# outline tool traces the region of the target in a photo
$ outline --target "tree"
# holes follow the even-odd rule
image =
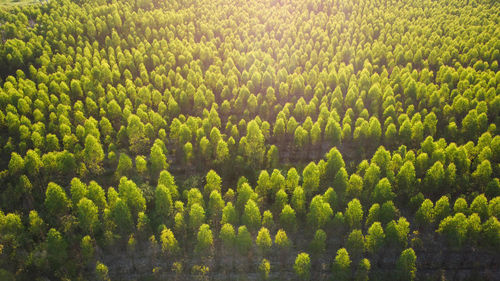
[[[164,228],[161,232],[160,236],[160,240],[162,253],[163,253],[170,256],[176,255],[180,250],[180,248],[178,242],[173,233],[170,229],[166,228]]]
[[[363,211],[362,206],[359,200],[355,198],[349,202],[345,212],[345,217],[350,229],[359,228],[361,227],[361,222],[363,218]]]
[[[220,194],[221,190],[221,183],[222,181],[220,177],[215,171],[211,170],[207,173],[206,178],[206,184],[204,188],[204,192],[207,196],[211,194],[212,191],[218,191]]]
[[[358,229],[354,229],[349,235],[347,238],[346,243],[346,247],[353,257],[356,260],[363,255],[365,248],[365,238],[362,233],[362,231]]]
[[[235,243],[235,233],[233,225],[227,223],[222,226],[219,234],[219,238],[220,238],[224,246],[227,250],[231,250],[234,247]]]
[[[139,212],[144,212],[146,209],[146,201],[144,197],[143,198],[143,193],[132,180],[127,179],[126,177],[122,177],[118,186],[119,192],[120,197],[125,201],[132,215],[136,217]]]
[[[283,229],[279,229],[276,234],[275,237],[275,245],[283,252],[285,252],[291,248],[291,243],[286,233]]]
[[[11,158],[8,165],[8,169],[10,174],[14,176],[15,175],[19,174],[24,170],[25,162],[23,158],[17,153],[16,152],[12,152],[11,154]]]
[[[278,212],[283,209],[286,204],[287,206],[288,200],[288,195],[283,188],[277,191],[279,192],[276,192],[274,204],[274,209]]]
[[[179,193],[174,178],[168,171],[164,170],[162,172],[161,170],[158,180],[158,185],[162,184],[163,185],[169,189],[171,195],[173,200],[175,200],[179,197]]]
[[[209,225],[205,224],[202,224],[199,229],[198,232],[197,237],[196,252],[202,254],[209,253],[213,245],[212,231],[210,229]]]
[[[305,194],[302,188],[302,187],[299,186],[294,189],[293,194],[291,200],[291,204],[292,208],[296,211],[299,216],[301,216],[305,214],[306,203],[305,200]]]
[[[242,218],[242,222],[251,230],[255,230],[259,228],[261,223],[261,214],[259,209],[256,203],[251,199],[246,203],[244,212]]]
[[[82,198],[86,197],[88,187],[77,178],[73,178],[71,181],[70,194],[71,192],[72,202],[73,206],[76,206]]]
[[[459,248],[462,246],[466,239],[467,231],[467,219],[464,214],[460,213],[456,213],[453,217],[449,216],[445,218],[440,222],[438,230],[435,232],[441,233],[446,236],[447,239],[451,246]]]
[[[326,159],[325,180],[326,182],[330,182],[333,181],[341,169],[345,167],[345,163],[341,154],[336,147],[334,147],[325,155]],[[333,186],[337,189],[336,185]]]
[[[87,264],[93,258],[94,254],[94,247],[93,242],[90,236],[88,235],[87,235],[83,237],[80,243],[81,253],[82,251],[82,257],[85,264]]]
[[[159,144],[155,142],[155,143],[151,148],[150,154],[151,172],[151,176],[152,178],[156,178],[161,171],[167,169],[168,167],[165,156],[163,150]]]
[[[246,144],[244,148],[244,155],[247,160],[249,165],[254,168],[259,168],[263,163],[264,157],[265,155],[264,136],[256,121],[254,119],[248,123],[247,127]]]
[[[95,268],[96,275],[99,281],[109,281],[110,279],[108,273],[108,267],[104,264],[98,261],[97,260],[96,266],[96,270]]]
[[[440,221],[449,215],[451,212],[448,196],[443,196],[437,201],[436,201],[433,214],[434,216],[435,221]]]
[[[222,211],[222,218],[221,223],[224,224],[228,223],[233,225],[237,225],[239,222],[238,214],[237,214],[236,210],[231,202],[228,202]]]
[[[216,226],[218,221],[220,220],[223,208],[225,207],[224,202],[219,192],[215,190],[210,193],[208,207],[208,213],[214,223],[214,226]]]
[[[329,118],[326,125],[324,135],[325,135],[325,139],[330,142],[333,146],[337,146],[340,145],[341,141],[341,135],[342,133],[341,128],[338,122],[332,118]]]
[[[98,209],[96,205],[90,200],[86,198],[82,198],[79,202],[77,206],[78,212],[78,220],[81,228],[83,229],[84,233],[92,234],[96,228],[98,224],[99,220],[98,213]]]
[[[438,161],[439,162],[435,162],[433,166],[428,170],[424,179],[424,183],[425,189],[429,195],[433,195],[437,194],[440,188],[443,184],[444,183],[445,175],[444,169],[442,163]]]
[[[159,184],[156,189],[155,192],[155,214],[157,218],[159,223],[164,223],[168,220],[167,219],[171,217],[173,211],[173,207],[172,198],[169,189],[166,188],[163,184]]]
[[[269,278],[269,274],[271,269],[271,266],[268,260],[263,258],[259,266],[259,271],[263,280],[267,280]]]
[[[340,168],[335,177],[333,185],[336,191],[338,192],[339,196],[344,196],[346,189],[347,191],[348,185],[348,175],[346,170],[343,166],[342,168]]]
[[[130,157],[126,154],[125,153],[121,153],[119,159],[118,165],[115,172],[115,178],[119,179],[123,176],[128,176],[128,175],[132,169],[132,161]]]
[[[407,199],[414,195],[415,190],[415,186],[416,176],[414,165],[411,161],[406,161],[400,169],[396,177],[397,187],[397,193]]]
[[[90,134],[86,136],[85,140],[84,157],[84,161],[88,169],[93,173],[98,174],[102,172],[101,164],[104,158],[104,152],[101,145],[100,141],[93,135]]]
[[[337,252],[333,265],[333,275],[336,280],[350,280],[351,272],[350,265],[351,267],[351,260],[347,251],[345,248],[340,248]]]
[[[385,237],[384,231],[382,227],[380,222],[376,222],[372,224],[368,230],[368,233],[366,237],[366,247],[369,253],[376,254],[381,247],[383,246]]]
[[[294,232],[297,228],[297,223],[295,210],[289,205],[287,203],[283,208],[280,215],[280,224],[288,231]]]
[[[65,263],[67,258],[67,243],[62,236],[60,232],[53,228],[51,228],[48,233],[46,242],[47,246],[47,257],[49,262],[53,269],[57,269]]]
[[[298,186],[300,178],[300,177],[295,168],[294,169],[293,167],[288,170],[286,180],[285,187],[286,185],[286,190],[289,192],[294,192],[294,191]]]
[[[309,211],[307,215],[307,220],[309,224],[314,228],[312,229],[317,229],[321,228],[330,220],[333,215],[333,211],[328,203],[324,202],[321,195],[316,195],[311,201]]]
[[[189,225],[192,230],[194,230],[199,229],[199,228],[205,221],[205,211],[203,207],[199,204],[198,203],[194,203],[193,205],[192,203],[189,213]]]
[[[318,255],[319,255],[325,252],[326,246],[326,240],[327,236],[325,232],[321,229],[318,229],[315,233],[314,237],[310,244],[310,248],[313,254]]]
[[[113,206],[112,204],[111,211],[111,216],[120,233],[123,234],[127,234],[131,231],[133,227],[133,223],[132,216],[128,207],[125,201],[119,198]]]
[[[238,233],[236,239],[236,245],[241,255],[243,255],[248,254],[250,249],[251,249],[252,243],[252,239],[251,235],[246,226],[243,225],[238,228]]]
[[[352,174],[349,180],[348,186],[347,189],[347,195],[351,198],[353,198],[360,197],[363,190],[363,181],[361,177],[356,174]]]
[[[300,279],[305,280],[309,280],[310,276],[310,267],[311,269],[310,259],[309,255],[306,253],[299,253],[295,261],[294,267],[293,267],[295,272]]]
[[[69,202],[63,189],[58,185],[52,182],[50,182],[47,187],[45,199],[45,206],[50,216],[55,217],[59,217],[67,212],[69,206]]]
[[[483,195],[485,194],[481,194],[477,196],[476,196],[472,202],[470,206],[470,211],[473,213],[478,213],[482,220],[486,220],[488,217],[488,207],[487,198]]]
[[[496,217],[492,216],[484,223],[483,224],[481,228],[481,237],[483,240],[483,244],[487,246],[496,247],[500,246],[500,237],[498,234],[500,231],[500,223]]]
[[[403,251],[402,252],[397,262],[397,266],[399,273],[399,279],[407,281],[406,280],[410,281],[415,280],[417,268],[416,267],[416,260],[417,258],[413,249],[411,247]]]
[[[429,225],[434,222],[434,218],[433,209],[434,205],[431,200],[427,199],[423,201],[420,207],[417,211],[415,215],[415,223],[421,227],[424,227]]]
[[[311,162],[304,168],[303,173],[303,188],[306,193],[307,196],[310,197],[318,192],[317,191],[317,190],[319,186],[319,170],[317,166],[314,162]]]
[[[387,201],[388,201],[392,200],[395,196],[396,195],[392,192],[392,188],[391,184],[387,178],[383,178],[378,182],[373,191],[372,195],[373,201],[381,204]]]
[[[355,273],[355,277],[354,280],[357,281],[368,281],[369,279],[369,274],[371,267],[370,261],[367,259],[365,258],[361,260]]]
[[[386,227],[386,240],[388,244],[393,245],[401,249],[407,247],[407,240],[410,229],[410,224],[404,217],[400,217],[397,223],[393,220],[388,223]]]
[[[256,244],[262,254],[266,254],[270,249],[272,245],[272,241],[268,229],[264,227],[262,227],[259,231],[256,238]]]

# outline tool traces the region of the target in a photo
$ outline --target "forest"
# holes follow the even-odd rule
[[[500,276],[500,31],[500,1],[489,0],[117,0],[54,0],[0,7],[0,280],[375,280],[499,280]]]

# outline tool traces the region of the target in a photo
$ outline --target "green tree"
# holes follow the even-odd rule
[[[280,214],[280,223],[285,229],[285,230],[293,232],[297,229],[297,223],[295,210],[289,205],[288,204],[283,207],[283,208]]]
[[[362,231],[358,229],[354,229],[349,235],[347,238],[346,243],[346,247],[353,257],[356,260],[363,255],[365,248],[365,238],[362,233]]]
[[[168,167],[166,160],[163,150],[159,144],[155,143],[151,148],[150,154],[151,172],[151,176],[152,178],[156,178],[161,171],[167,169]]]
[[[239,221],[239,218],[237,213],[236,210],[231,202],[228,202],[222,211],[222,218],[221,223],[224,224],[228,223],[234,225],[238,225]]]
[[[407,199],[414,195],[416,188],[415,190],[416,175],[414,166],[411,161],[406,161],[400,169],[396,177],[397,187],[397,194]]]
[[[127,234],[131,231],[133,227],[133,223],[132,216],[130,212],[130,210],[125,201],[119,198],[114,205],[111,206],[111,214],[113,221],[117,227],[119,232],[122,234]]]
[[[166,223],[167,219],[171,217],[173,211],[173,207],[172,198],[169,189],[166,188],[163,184],[159,184],[156,189],[155,192],[155,214],[157,218],[159,223]]]
[[[393,245],[401,249],[407,247],[407,242],[408,236],[410,229],[410,224],[404,217],[400,217],[397,223],[393,220],[388,223],[386,227],[386,240],[388,244]]]
[[[123,176],[128,176],[128,175],[132,170],[132,161],[130,157],[124,153],[121,153],[119,159],[118,165],[115,172],[115,178],[119,179]]]
[[[295,263],[293,267],[295,272],[300,279],[305,280],[309,280],[310,276],[310,274],[311,264],[309,255],[306,253],[299,253],[297,257],[296,258]]]
[[[69,205],[69,201],[67,198],[66,194],[62,188],[58,185],[52,182],[50,182],[47,187],[45,195],[45,201],[44,205],[47,210],[48,214],[53,217],[59,217],[67,212]]]
[[[368,234],[366,236],[366,247],[369,253],[375,254],[380,250],[384,243],[385,238],[385,234],[380,222],[376,222],[372,224],[368,230]]]
[[[266,259],[262,259],[262,260],[259,266],[259,271],[263,280],[267,280],[269,277],[269,275],[271,268],[270,262]]]
[[[326,246],[326,240],[327,236],[326,234],[322,229],[318,229],[315,233],[313,240],[310,243],[310,248],[313,254],[318,255],[322,254],[325,252]]]
[[[255,230],[259,228],[261,223],[261,214],[259,209],[256,203],[251,199],[246,203],[244,212],[242,216],[242,220],[243,224],[247,226],[250,230]]]
[[[207,196],[210,195],[211,192],[215,190],[216,191],[221,192],[221,185],[222,181],[220,177],[215,171],[211,170],[207,173],[206,178],[206,183],[204,189],[204,191]]]
[[[212,232],[210,229],[209,225],[205,224],[202,224],[199,229],[198,232],[197,237],[196,252],[201,254],[205,254],[211,252],[211,248],[213,247],[213,241]]]
[[[415,215],[415,221],[418,226],[423,227],[427,226],[434,222],[434,211],[433,209],[434,205],[431,200],[427,199],[426,198],[417,211]]]
[[[345,217],[350,229],[359,228],[361,227],[361,222],[363,218],[363,211],[362,206],[359,200],[358,199],[354,199],[349,202],[345,212]]]
[[[370,261],[367,259],[365,258],[361,260],[355,273],[354,281],[368,281],[369,279],[369,275],[371,267]]]
[[[417,258],[413,249],[411,247],[403,251],[402,252],[397,262],[397,266],[399,273],[399,280],[405,280],[411,281],[416,279],[416,273],[417,269],[416,264],[416,260]]]
[[[272,241],[268,229],[264,227],[262,227],[259,231],[256,238],[256,244],[262,254],[266,254],[270,249],[272,245]]]
[[[108,267],[104,264],[98,261],[97,260],[95,272],[97,277],[99,281],[109,281],[110,279],[108,273]]]
[[[98,213],[98,209],[96,205],[90,200],[86,198],[82,198],[79,202],[77,206],[78,214],[78,218],[79,224],[82,229],[84,233],[88,233],[92,234],[98,225],[99,221]]]
[[[329,204],[323,201],[322,195],[316,195],[311,201],[309,209],[309,213],[307,215],[307,220],[309,224],[314,228],[312,229],[318,229],[323,227],[331,218],[333,216],[333,212]]]
[[[337,252],[333,265],[333,275],[336,280],[350,280],[351,274],[351,260],[347,251],[345,248],[340,248]]]
[[[224,246],[227,250],[231,250],[235,245],[235,241],[236,237],[235,232],[233,225],[229,224],[230,223],[225,223],[221,228],[219,235],[219,237],[221,240]]]
[[[243,255],[248,254],[252,246],[252,239],[251,235],[246,226],[243,225],[238,228],[238,233],[236,237],[236,245],[241,255]]]
[[[317,193],[317,192],[319,185],[319,170],[317,166],[314,162],[311,162],[304,168],[303,173],[303,188],[306,193],[307,196],[310,197]]]
[[[93,173],[98,174],[102,172],[102,162],[104,159],[104,152],[101,144],[99,140],[93,135],[90,134],[86,136],[85,140],[84,157],[84,161],[88,169]]]
[[[372,195],[373,201],[381,204],[387,201],[394,199],[395,195],[392,191],[392,187],[391,184],[387,178],[383,178],[378,182],[373,191]]]
[[[205,222],[205,211],[203,207],[199,204],[198,203],[194,203],[193,205],[192,203],[189,213],[189,225],[191,229],[195,231],[196,230]]]
[[[67,243],[64,239],[60,232],[53,228],[48,231],[46,243],[47,247],[47,257],[50,264],[54,270],[57,269],[65,263],[67,258]]]
[[[275,237],[275,245],[283,252],[285,252],[291,248],[291,242],[288,238],[287,234],[286,233],[283,229],[279,229],[276,234]]]
[[[166,228],[164,228],[161,232],[160,237],[161,249],[162,253],[167,254],[165,255],[173,256],[179,253],[180,249],[179,244],[173,233],[170,229]]]

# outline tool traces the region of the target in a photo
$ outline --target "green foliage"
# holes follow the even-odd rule
[[[337,252],[335,259],[333,263],[333,274],[337,280],[349,280],[351,275],[351,258],[350,260],[349,254],[345,248],[340,248]]]
[[[316,195],[311,201],[308,214],[307,215],[307,220],[311,226],[315,229],[321,228],[330,220],[333,215],[333,212],[329,204],[323,201],[322,195]]]
[[[256,238],[256,244],[259,249],[262,252],[260,253],[266,254],[270,249],[272,245],[272,241],[268,229],[264,227],[262,227],[259,231]]]
[[[309,255],[306,253],[299,253],[296,258],[295,263],[293,267],[296,274],[300,279],[305,280],[309,280],[311,264]]]
[[[411,247],[403,251],[402,252],[397,262],[397,266],[399,273],[399,279],[402,280],[409,280],[407,281],[415,280],[417,268],[416,267],[416,260],[417,258],[413,249]]]
[[[148,240],[152,279],[161,279],[172,262],[177,280],[191,270],[191,278],[206,279],[226,272],[225,267],[212,267],[212,259],[219,260],[219,241],[229,256],[237,249],[253,264],[255,248],[277,248],[281,261],[275,275],[282,278],[292,247],[283,227],[296,242],[294,255],[308,246],[316,259],[331,245],[347,248],[337,254],[332,279],[416,279],[416,258],[411,248],[402,252],[397,267],[378,277],[381,251],[400,251],[411,245],[424,253],[436,231],[444,238],[432,242],[438,247],[447,242],[460,256],[467,253],[463,246],[472,247],[480,255],[499,246],[500,140],[497,127],[500,122],[498,23],[498,5],[493,1],[407,1],[381,4],[376,1],[241,1],[237,2],[177,0],[161,1],[52,1],[40,4],[5,0],[0,15],[0,143],[2,191],[0,195],[0,279],[113,280],[117,271],[96,260],[98,256],[126,255],[136,267],[135,252]],[[276,254],[261,262],[262,277],[267,279]],[[482,274],[490,268],[471,263],[469,270]],[[308,261],[307,273],[321,264]],[[167,256],[168,264],[158,262],[160,252]],[[274,247],[268,230],[277,231]],[[199,255],[207,265],[190,262]],[[365,249],[375,263],[362,259]],[[135,276],[145,279],[140,265]],[[345,267],[350,255],[356,265]],[[244,274],[250,267],[237,268]]]
[[[204,224],[202,225],[201,225],[198,231],[197,238],[196,251],[199,253],[203,254],[209,252],[210,249],[213,245],[213,241],[212,232],[210,229],[209,225],[205,224]]]
[[[62,188],[58,185],[52,182],[50,182],[47,187],[45,195],[45,207],[47,211],[52,217],[56,217],[62,214],[66,213],[69,207],[69,201],[66,196],[66,194]]]

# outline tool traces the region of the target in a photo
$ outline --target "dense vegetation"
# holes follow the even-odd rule
[[[384,0],[247,0],[215,1],[178,0],[86,1],[57,0],[0,11],[0,280],[214,279],[391,280],[498,279],[500,243],[500,137],[498,133],[500,122],[500,2],[485,0],[410,0],[406,1]],[[433,254],[448,257],[450,252],[459,257],[458,268],[431,264]],[[479,258],[469,264],[462,261],[472,254]],[[459,268],[472,269],[459,274]]]

